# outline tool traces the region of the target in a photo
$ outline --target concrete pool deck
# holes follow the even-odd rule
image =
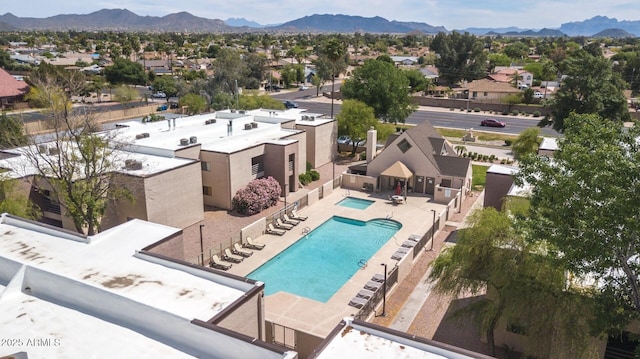
[[[369,193],[339,189],[313,205],[298,211],[309,218],[281,236],[267,234],[253,239],[266,245],[263,250],[254,250],[252,256],[233,266],[228,272],[244,277],[304,236],[303,229],[307,226],[311,231],[335,215],[365,221],[377,218],[390,218],[401,223],[403,227],[368,260],[368,266],[357,271],[325,304],[320,302],[283,292],[279,292],[265,297],[266,320],[300,330],[325,338],[340,320],[359,311],[348,305],[349,301],[361,290],[374,274],[383,273],[382,263],[386,263],[389,270],[397,263],[390,257],[411,234],[425,234],[431,227],[433,219],[432,208],[439,215],[446,210],[446,206],[434,203],[430,197],[422,196],[409,196],[405,204],[395,205],[388,200],[388,193]],[[376,201],[364,211],[335,205],[346,196]]]

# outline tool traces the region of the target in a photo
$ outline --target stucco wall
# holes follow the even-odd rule
[[[493,207],[498,210],[502,210],[503,206],[503,201],[513,183],[513,176],[506,174],[500,174],[487,172],[483,207]]]

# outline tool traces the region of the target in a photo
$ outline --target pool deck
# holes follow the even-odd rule
[[[309,218],[281,236],[267,234],[253,239],[266,245],[263,250],[254,250],[252,256],[233,266],[228,272],[241,276],[245,276],[304,236],[303,229],[307,226],[311,231],[323,223],[334,215],[366,221],[376,218],[385,218],[389,216],[402,224],[402,228],[370,258],[366,267],[359,270],[325,303],[320,302],[283,292],[279,292],[266,297],[266,320],[325,338],[340,320],[359,311],[347,304],[374,274],[383,273],[383,262],[391,269],[397,262],[390,257],[411,234],[424,234],[430,229],[433,218],[432,208],[439,214],[446,210],[446,206],[431,202],[431,197],[409,196],[405,204],[396,205],[387,199],[389,193],[369,193],[339,189],[309,207],[302,209],[299,213]],[[346,196],[374,200],[373,204],[364,210],[334,205]]]

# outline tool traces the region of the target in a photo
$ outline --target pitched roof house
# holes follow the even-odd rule
[[[14,103],[19,102],[22,97],[26,94],[28,90],[28,86],[26,82],[17,80],[7,72],[4,69],[0,68],[0,108],[3,109],[13,107]]]

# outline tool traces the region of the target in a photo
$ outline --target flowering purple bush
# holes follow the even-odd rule
[[[232,203],[233,209],[242,214],[251,215],[258,213],[265,209],[277,204],[281,193],[281,187],[277,181],[272,177],[268,177],[251,181],[245,188],[239,190],[232,199]]]

